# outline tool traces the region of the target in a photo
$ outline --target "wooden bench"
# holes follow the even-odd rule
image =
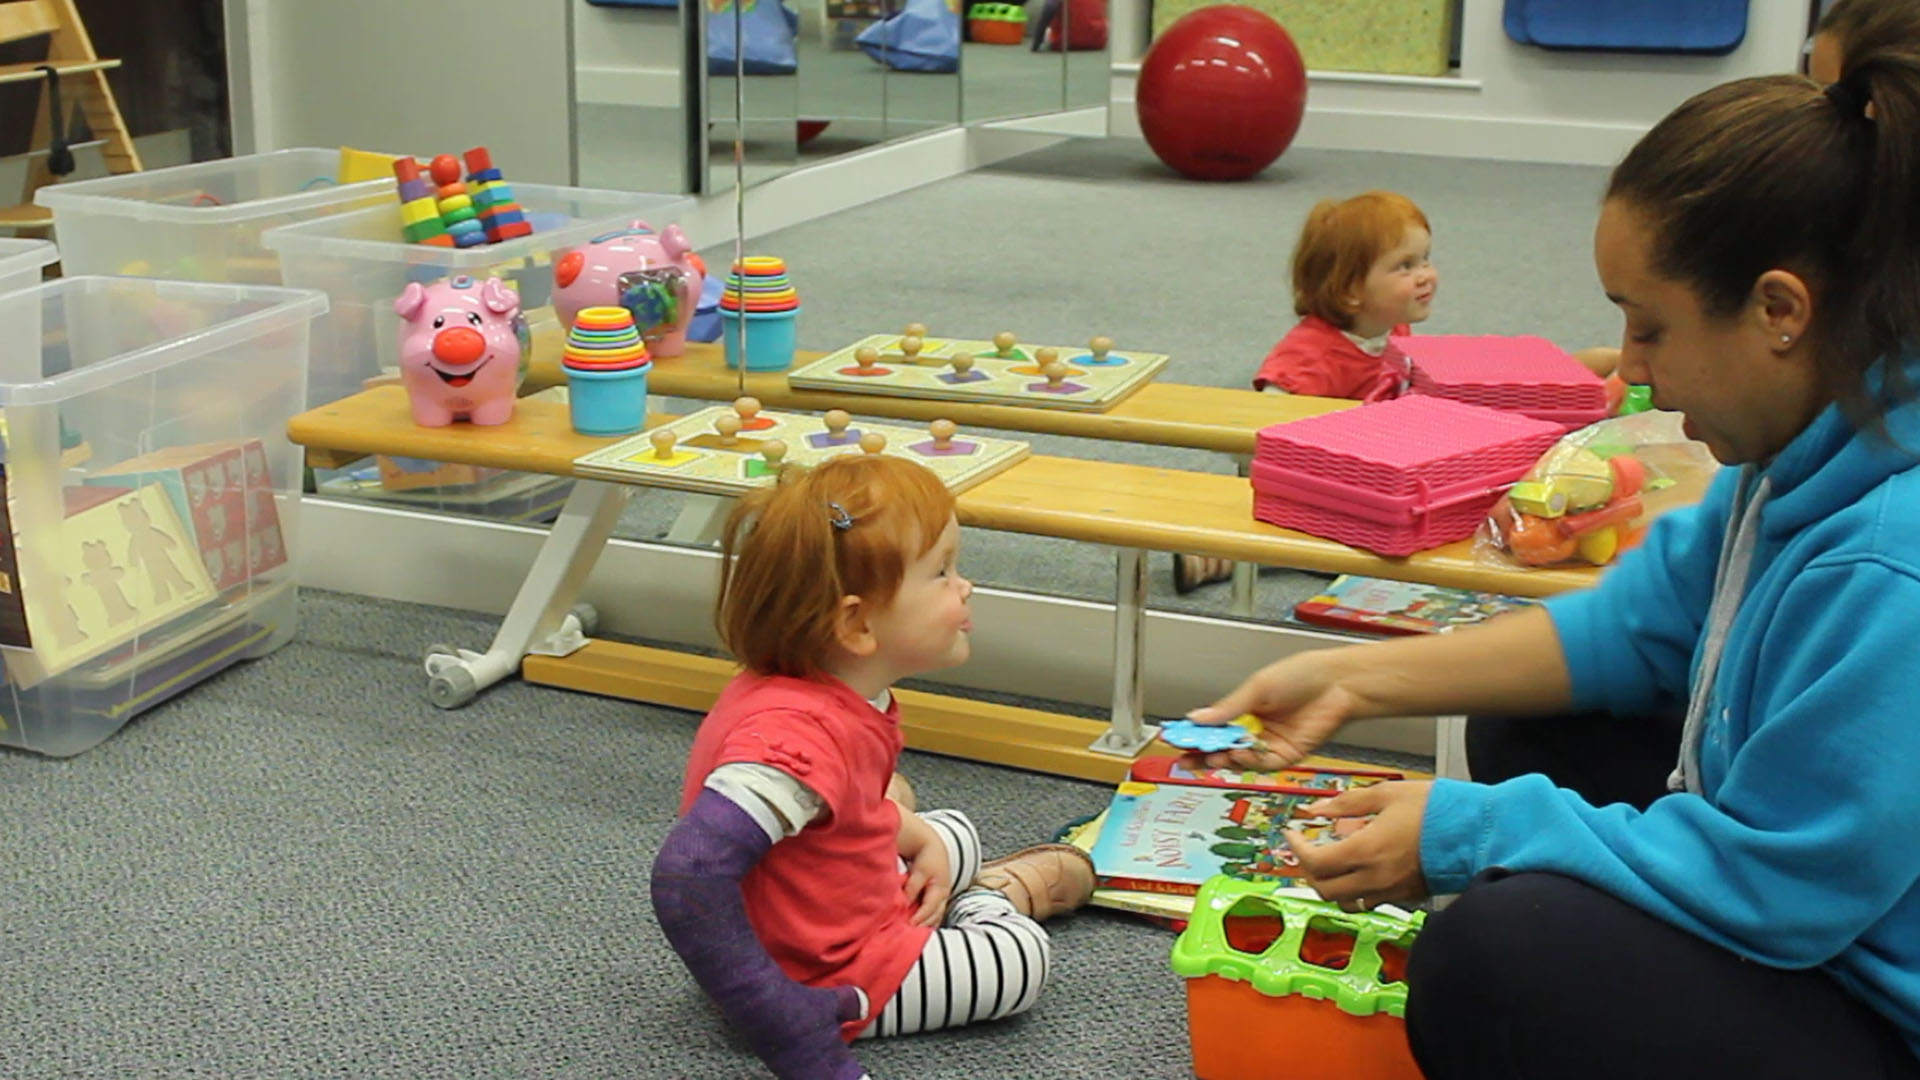
[[[1233,476],[1036,455],[958,496],[958,517],[966,525],[1112,545],[1118,550],[1114,707],[1110,724],[935,695],[904,694],[909,746],[1098,780],[1115,780],[1153,735],[1140,713],[1140,651],[1146,599],[1145,551],[1187,551],[1269,565],[1333,573],[1350,573],[1536,597],[1588,586],[1598,578],[1595,569],[1517,571],[1481,565],[1467,540],[1403,558],[1389,558],[1253,520],[1247,481]],[[567,615],[631,492],[629,485],[579,478],[488,652],[445,658],[430,688],[436,702],[452,708],[517,669],[530,681],[698,710],[708,706],[734,668],[728,662],[605,641],[587,642],[578,625],[566,630]],[[316,467],[336,467],[369,454],[385,454],[574,477],[572,460],[613,440],[574,434],[564,405],[524,400],[508,425],[421,428],[412,422],[403,388],[376,388],[302,414],[289,422],[289,434]],[[1698,499],[1703,480],[1649,495],[1651,511]],[[649,426],[672,417],[649,416]]]
[[[1230,455],[1240,464],[1251,458],[1260,428],[1357,406],[1358,402],[1344,399],[1265,394],[1246,388],[1225,388],[1156,381],[1147,383],[1112,408],[1101,413],[793,389],[785,372],[743,373],[727,368],[720,344],[689,343],[683,356],[656,360],[649,378],[650,393],[700,400],[730,401],[746,393],[769,408],[823,412],[838,408],[861,416],[923,421],[947,418],[966,428],[982,428],[1204,450]],[[536,313],[532,326],[533,346],[526,392],[566,383],[560,362],[565,336],[556,318]],[[674,542],[695,543],[712,538],[718,508],[709,501],[694,499],[667,537]],[[1249,617],[1255,609],[1256,568],[1243,562],[1235,567],[1231,611]],[[796,368],[826,354],[802,350],[796,353]]]
[[[784,372],[746,374],[743,388],[768,408],[813,411],[839,408],[862,416],[928,421],[944,417],[964,426],[1200,449],[1244,457],[1253,454],[1256,431],[1270,425],[1352,407],[1359,403],[1341,399],[1265,394],[1254,391],[1153,381],[1104,413],[792,389]],[[741,395],[742,379],[726,365],[719,345],[689,343],[685,356],[656,360],[648,379],[651,394],[727,402]],[[565,383],[558,359],[563,349],[558,324],[546,319],[536,324],[527,391]],[[802,351],[796,355],[796,367],[825,354]]]

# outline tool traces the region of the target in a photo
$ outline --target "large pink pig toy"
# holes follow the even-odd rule
[[[522,359],[530,353],[527,325],[520,313],[518,294],[493,277],[481,282],[470,276],[461,275],[426,286],[410,283],[393,304],[403,321],[400,339],[400,369],[415,422],[422,426],[445,426],[462,417],[477,425],[498,425],[511,418],[524,369]]]
[[[565,253],[554,262],[555,284],[552,301],[562,325],[570,329],[579,310],[596,306],[620,306],[631,311],[651,354],[657,357],[677,357],[684,352],[686,331],[700,297],[705,269],[677,224],[657,234],[644,222],[635,220],[626,228],[601,235]]]

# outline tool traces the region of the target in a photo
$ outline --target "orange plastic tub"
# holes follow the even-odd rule
[[[1189,926],[1175,944],[1171,964],[1176,973],[1186,977],[1193,1067],[1200,1080],[1287,1080],[1304,1075],[1338,1076],[1343,1080],[1421,1080],[1404,1033],[1405,958],[1425,916],[1398,917],[1376,913],[1349,914],[1326,902],[1274,895],[1272,884],[1217,877],[1201,888]]]

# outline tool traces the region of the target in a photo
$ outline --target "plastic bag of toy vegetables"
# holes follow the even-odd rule
[[[1703,445],[1685,438],[1678,413],[1649,411],[1611,418],[1568,433],[1547,451],[1528,474],[1513,485],[1494,505],[1475,540],[1478,560],[1503,567],[1604,566],[1639,542],[1649,521],[1648,495],[1685,483],[1697,494],[1717,465]],[[1679,492],[1658,501],[1662,510],[1688,502]]]

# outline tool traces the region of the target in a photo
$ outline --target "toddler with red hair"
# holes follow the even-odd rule
[[[1439,279],[1431,261],[1431,232],[1428,219],[1416,204],[1403,195],[1377,189],[1343,200],[1321,200],[1307,216],[1292,259],[1293,307],[1300,320],[1271,350],[1252,379],[1256,390],[1378,402],[1399,396],[1409,380],[1408,358],[1390,342],[1390,335],[1411,333],[1410,325],[1428,318]],[[1173,558],[1173,584],[1182,596],[1200,585],[1230,579],[1235,565],[1230,559],[1178,553]]]
[[[1431,230],[1426,216],[1409,198],[1392,192],[1370,191],[1342,201],[1322,200],[1310,213],[1295,248],[1292,271],[1294,308],[1301,321],[1272,349],[1253,379],[1256,390],[1378,401],[1398,396],[1407,380],[1406,359],[1389,341],[1389,335],[1410,333],[1410,325],[1428,318],[1439,279],[1431,261]]]
[[[774,485],[744,497],[727,524],[717,626],[745,670],[726,687],[696,733],[683,784],[681,814],[653,866],[651,897],[662,929],[695,978],[778,1078],[855,1080],[866,1075],[845,1042],[860,1037],[927,1031],[1017,1014],[1031,1008],[1048,978],[1051,952],[1040,919],[1085,904],[1095,887],[1091,859],[1074,847],[1047,843],[983,865],[975,826],[956,810],[914,813],[912,790],[893,770],[903,745],[894,682],[958,664],[969,656],[971,584],[956,569],[960,536],[952,495],[933,472],[902,458],[863,454],[835,458],[811,470],[788,466]]]

